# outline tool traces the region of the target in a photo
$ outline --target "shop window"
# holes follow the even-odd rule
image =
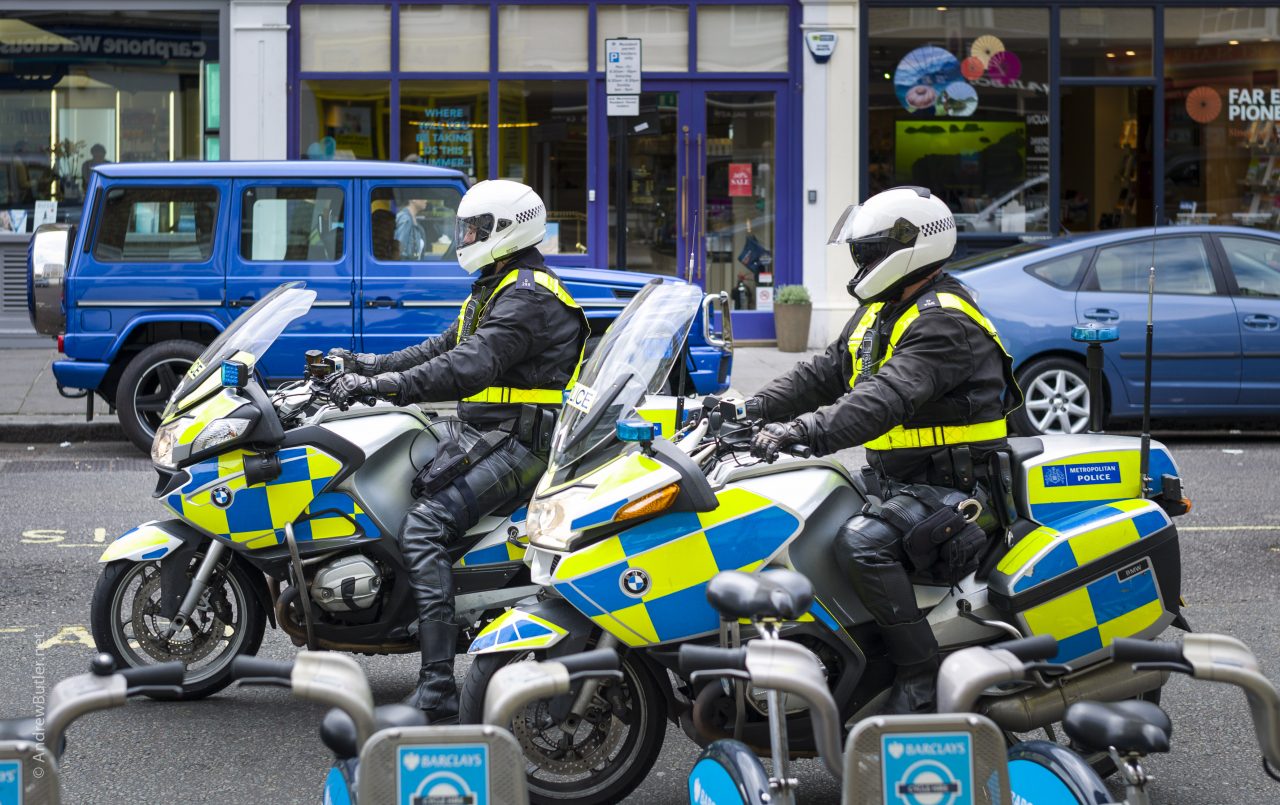
[[[241,195],[241,225],[240,254],[243,259],[257,261],[292,261],[327,262],[342,259],[344,252],[344,195],[341,189],[334,187],[290,187],[259,186],[246,189]]]
[[[789,7],[785,6],[737,5],[733,6],[702,6],[697,9],[697,70],[704,72],[784,72],[788,70]]]
[[[539,248],[545,254],[573,254],[585,252],[587,239],[587,87],[585,81],[504,81],[499,83],[499,176],[529,184],[543,197],[547,211],[547,238]]]
[[[1243,237],[1221,237],[1221,244],[1227,256],[1229,265],[1234,275],[1240,296],[1280,298],[1280,242]]]
[[[499,70],[511,72],[516,71],[579,72],[586,71],[588,62],[588,10],[586,6],[572,6],[511,5],[500,7],[498,13],[499,39]]]
[[[1104,292],[1147,293],[1149,286],[1149,270],[1154,261],[1157,266],[1155,291],[1159,293],[1206,295],[1214,294],[1216,289],[1203,240],[1196,236],[1157,239],[1154,250],[1150,239],[1129,242],[1099,249],[1094,269],[1096,290]]]
[[[1165,223],[1240,225],[1280,231],[1280,21],[1272,8],[1178,8],[1165,11],[1164,73],[1166,129],[1164,177]]]
[[[871,194],[903,184],[925,186],[950,205],[961,234],[1049,232],[1049,109],[1048,10],[1030,8],[874,8],[869,11],[867,49],[870,72],[867,123],[869,162],[867,169]]]
[[[1082,271],[1091,252],[1085,251],[1071,254],[1058,258],[1029,266],[1025,269],[1028,273],[1049,284],[1060,289],[1073,289],[1078,285]]]
[[[303,159],[329,160],[336,159],[390,159],[388,132],[390,86],[388,81],[350,80],[305,80],[301,82],[299,126],[300,154]]]
[[[1060,101],[1061,161],[1061,193],[1060,211],[1062,226],[1070,232],[1151,226],[1154,220],[1152,160],[1153,90],[1143,87],[1074,86],[1063,88]]]
[[[301,70],[305,72],[370,72],[390,70],[390,7],[367,5],[304,5],[300,10],[300,34],[297,38]]]
[[[456,261],[456,253],[453,242],[457,207],[462,195],[456,188],[436,186],[423,187],[397,186],[373,188],[370,199],[369,221],[374,259],[384,261],[402,261],[425,262]]]
[[[93,254],[96,259],[105,262],[147,262],[202,263],[211,258],[219,203],[218,191],[211,187],[129,187],[111,189],[103,204]]]
[[[1152,75],[1153,10],[1147,8],[1063,8],[1060,19],[1060,47],[1062,59],[1062,75],[1089,77],[1148,77]]]
[[[461,171],[473,180],[488,178],[489,118],[489,81],[409,81],[400,83],[401,95],[399,110],[400,141],[403,159]]]
[[[599,5],[597,9],[597,71],[605,70],[605,40],[612,38],[634,37],[642,40],[642,65],[645,72],[685,72],[689,69],[688,56],[689,35],[688,30],[689,15],[687,6],[673,6]]]
[[[489,48],[490,14],[488,6],[454,5],[414,6],[401,6],[399,22],[400,42],[400,71],[483,72],[490,70]]]

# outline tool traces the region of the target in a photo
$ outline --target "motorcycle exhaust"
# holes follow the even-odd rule
[[[1035,688],[1007,696],[982,698],[978,704],[978,709],[1003,729],[1013,732],[1029,732],[1060,721],[1071,704],[1081,700],[1118,701],[1137,697],[1161,687],[1170,675],[1168,671],[1149,671],[1135,672],[1131,665],[1109,663],[1076,676],[1058,680],[1051,689]]]

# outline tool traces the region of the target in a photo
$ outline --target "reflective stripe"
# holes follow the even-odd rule
[[[586,343],[584,339],[580,355],[565,389],[525,389],[509,387],[488,387],[475,394],[462,398],[461,402],[473,403],[562,405],[566,391],[576,384],[583,361]],[[581,307],[555,277],[543,271],[532,269],[514,269],[506,274],[483,304],[479,305],[474,315],[475,325],[471,331],[478,327],[488,303],[509,286],[516,282],[522,270],[531,271],[535,282],[555,295],[557,299],[570,308],[581,311]],[[463,342],[468,307],[472,304],[474,298],[469,296],[460,308],[457,324],[457,345]]]
[[[986,441],[1002,438],[1007,435],[1007,426],[1004,419],[993,421],[966,425],[923,427],[910,429],[899,426],[863,445],[866,449],[879,450],[932,447]]]

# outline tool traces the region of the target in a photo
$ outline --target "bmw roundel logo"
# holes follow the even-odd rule
[[[651,584],[649,576],[646,571],[638,568],[630,568],[624,572],[620,578],[620,586],[623,593],[631,597],[640,598],[649,590]]]
[[[232,494],[228,487],[223,486],[215,488],[211,493],[211,499],[215,506],[225,509],[232,503]]]

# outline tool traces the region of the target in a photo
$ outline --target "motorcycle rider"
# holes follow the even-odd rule
[[[330,386],[336,404],[376,397],[402,404],[460,399],[456,418],[437,419],[431,426],[440,440],[435,457],[414,481],[415,501],[400,528],[399,542],[418,609],[421,667],[416,690],[405,702],[424,710],[434,724],[457,716],[458,696],[453,670],[458,628],[454,621],[452,562],[447,549],[484,516],[530,494],[544,470],[555,418],[565,391],[576,379],[589,329],[585,314],[545,263],[536,247],[546,236],[546,212],[542,199],[530,187],[514,181],[494,180],[479,182],[466,193],[458,206],[455,245],[460,267],[479,276],[455,323],[443,334],[394,353],[378,355],[332,350],[352,372],[338,376]]]
[[[897,187],[848,208],[837,223],[829,243],[848,243],[856,269],[847,289],[861,304],[840,335],[825,351],[772,382],[748,403],[769,423],[753,438],[752,452],[770,461],[788,445],[804,444],[820,455],[863,444],[869,466],[862,471],[870,493],[884,501],[882,506],[871,505],[845,523],[835,540],[837,560],[882,630],[896,673],[885,713],[928,712],[933,709],[939,645],[917,605],[910,574],[954,579],[974,569],[988,538],[959,504],[972,496],[982,501],[992,455],[1007,450],[1005,415],[1022,403],[1009,357],[993,327],[964,286],[941,269],[954,252],[957,228],[948,205],[922,187]]]

